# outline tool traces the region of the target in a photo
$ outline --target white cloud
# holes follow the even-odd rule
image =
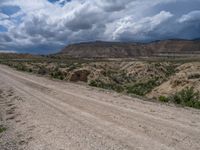
[[[5,14],[1,13],[0,14],[0,20],[7,19],[9,18],[9,16]]]
[[[193,11],[187,14],[182,16],[179,20],[180,23],[188,22],[199,21],[200,21],[200,10],[195,10],[197,11]]]
[[[172,17],[174,16],[169,12],[167,12],[163,11],[158,14],[154,16],[150,17],[142,18],[141,20],[137,21],[134,20],[132,16],[124,18],[125,19],[120,19],[119,21],[114,24],[116,24],[116,28],[115,31],[111,31],[113,32],[113,40],[120,39],[120,35],[126,33],[132,34],[134,37],[134,35],[138,36],[146,36],[144,35],[154,30],[161,24],[163,23]]]

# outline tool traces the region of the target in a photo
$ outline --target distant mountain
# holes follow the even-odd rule
[[[42,56],[38,55],[25,54],[11,53],[0,53],[0,59],[34,59],[39,58],[37,59],[42,58],[44,58]]]
[[[149,43],[133,43],[111,42],[102,42],[100,41],[92,42],[75,44],[69,45],[62,50],[59,54],[66,55],[70,57],[81,58],[128,58],[141,57],[162,56],[169,56],[174,55],[181,56],[200,55],[200,39],[190,40],[181,40],[173,39],[171,40],[157,41]]]

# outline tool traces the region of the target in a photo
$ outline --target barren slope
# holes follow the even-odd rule
[[[10,126],[8,133],[11,128],[16,135],[19,148],[30,150],[55,150],[92,149],[105,149],[156,150],[200,150],[200,110],[178,108],[157,103],[148,102],[114,93],[109,93],[102,91],[79,85],[49,80],[48,79],[15,71],[5,66],[0,66],[0,72],[1,104],[5,110],[10,110],[10,104],[16,107],[14,113],[6,113],[5,118],[2,119],[4,123]],[[1,142],[0,149],[4,148]]]

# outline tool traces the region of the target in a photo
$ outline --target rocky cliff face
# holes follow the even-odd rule
[[[190,56],[198,54],[200,55],[200,40],[166,40],[164,41],[158,41],[150,43],[145,44],[143,43],[129,43],[101,42],[97,42],[83,43],[70,45],[64,48],[59,54],[63,54],[71,57],[80,58],[126,58],[143,57],[150,56],[148,57],[154,56],[181,55]]]

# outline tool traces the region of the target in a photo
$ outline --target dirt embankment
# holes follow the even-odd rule
[[[128,93],[126,92],[144,96],[151,91],[154,87],[159,85],[166,80],[175,72],[175,69],[179,64],[168,62],[156,62],[134,61],[113,61],[89,62],[83,63],[75,62],[71,63],[53,62],[46,62],[42,63],[38,62],[21,62],[17,61],[15,62],[11,61],[9,62],[5,62],[6,64],[19,70],[36,73],[42,75],[50,76],[50,77],[68,81],[79,82],[77,81],[82,81],[92,86],[94,86],[114,90],[119,92]],[[145,89],[142,91],[139,89]]]
[[[151,98],[154,97],[158,97],[162,95],[164,96],[168,96],[173,94],[187,87],[195,87],[193,88],[197,91],[200,91],[200,62],[192,62],[190,63],[185,63],[176,68],[175,71],[176,73],[172,76],[165,82],[154,89],[150,92],[147,96]]]
[[[195,92],[200,92],[199,84],[200,74],[200,61],[192,62],[191,60],[185,61],[172,61],[174,60],[169,61],[165,60],[166,61],[130,60],[104,60],[98,61],[90,60],[57,61],[44,60],[43,62],[39,61],[4,61],[5,64],[15,68],[18,70],[23,71],[29,72],[61,80],[73,82],[83,82],[91,86],[96,87],[112,90],[125,94],[137,95],[145,97],[149,99],[158,100],[165,102],[170,102],[184,106],[200,108],[200,94]],[[180,94],[178,102],[173,97],[175,97]],[[179,103],[179,101],[185,97],[184,103]],[[186,92],[187,97],[183,95],[186,95],[182,92]],[[190,87],[191,91],[188,90]]]

